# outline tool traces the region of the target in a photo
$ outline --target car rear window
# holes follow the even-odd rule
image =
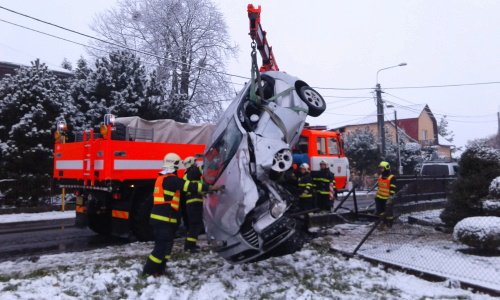
[[[449,173],[448,166],[446,165],[425,165],[422,167],[422,171],[421,173],[422,175],[435,176],[446,176],[450,175]]]

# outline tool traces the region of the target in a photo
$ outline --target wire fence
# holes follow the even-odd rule
[[[445,206],[449,187],[454,178],[444,177],[400,176],[397,181],[399,190],[393,208],[395,218],[392,225],[373,215],[369,205],[367,211],[360,210],[356,213],[354,209],[354,200],[352,196],[343,204],[344,208],[336,211],[344,212],[345,222],[329,229],[334,236],[332,248],[346,254],[356,254],[368,259],[398,266],[402,268],[437,276],[448,279],[449,285],[458,282],[491,290],[500,293],[500,251],[494,248],[484,247],[480,249],[476,247],[471,247],[454,239],[453,228],[447,227],[442,221],[440,216]],[[486,219],[478,218],[470,232],[483,227],[482,239],[491,225]],[[366,198],[373,202],[374,192]],[[364,200],[366,194],[356,196]]]
[[[47,211],[61,208],[62,202],[62,189],[57,187],[52,179],[46,179],[37,181],[37,184],[27,184],[26,182],[13,179],[0,179],[0,213],[32,212]],[[68,193],[65,197],[65,205],[68,204],[67,208],[71,208],[74,201],[74,196]]]

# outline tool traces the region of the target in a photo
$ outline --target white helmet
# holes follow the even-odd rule
[[[307,171],[309,171],[309,164],[305,163],[302,163],[300,166],[300,168],[302,168],[306,170]]]
[[[196,163],[196,158],[192,156],[189,156],[185,158],[183,162],[184,166],[186,169],[192,166]]]
[[[178,154],[174,153],[169,153],[167,154],[166,154],[163,160],[163,168],[166,169],[172,169],[177,170],[181,165],[181,158]]]

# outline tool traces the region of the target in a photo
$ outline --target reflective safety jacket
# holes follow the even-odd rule
[[[174,174],[168,174],[166,175],[159,175],[156,180],[153,195],[153,206],[151,212],[150,219],[157,221],[161,221],[171,223],[178,223],[180,206],[180,191],[184,189],[191,192],[203,191],[208,189],[208,186],[193,182],[192,183],[186,180],[179,178]]]
[[[312,173],[312,177],[314,185],[316,192],[320,195],[330,196],[330,184],[334,183],[333,184],[332,188],[333,186],[334,191],[336,191],[335,178],[334,174],[328,169],[323,170],[315,171]]]
[[[314,186],[311,175],[310,176],[309,172],[298,177],[298,188],[299,198],[305,200],[312,199],[313,195],[313,190]]]
[[[184,201],[188,204],[195,203],[197,202],[202,204],[203,200],[201,190],[193,192],[188,190],[189,185],[185,184],[182,191],[181,196],[182,201]],[[186,169],[186,173],[183,178],[183,179],[192,183],[202,183],[202,174],[200,168],[194,165]]]
[[[395,178],[392,174],[384,178],[381,174],[378,179],[378,190],[376,195],[376,199],[385,200],[387,200],[395,194],[396,191]]]

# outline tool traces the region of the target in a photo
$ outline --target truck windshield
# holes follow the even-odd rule
[[[243,136],[238,127],[234,119],[228,124],[226,129],[209,149],[205,155],[203,178],[209,184],[214,184],[233,157],[240,144]]]

